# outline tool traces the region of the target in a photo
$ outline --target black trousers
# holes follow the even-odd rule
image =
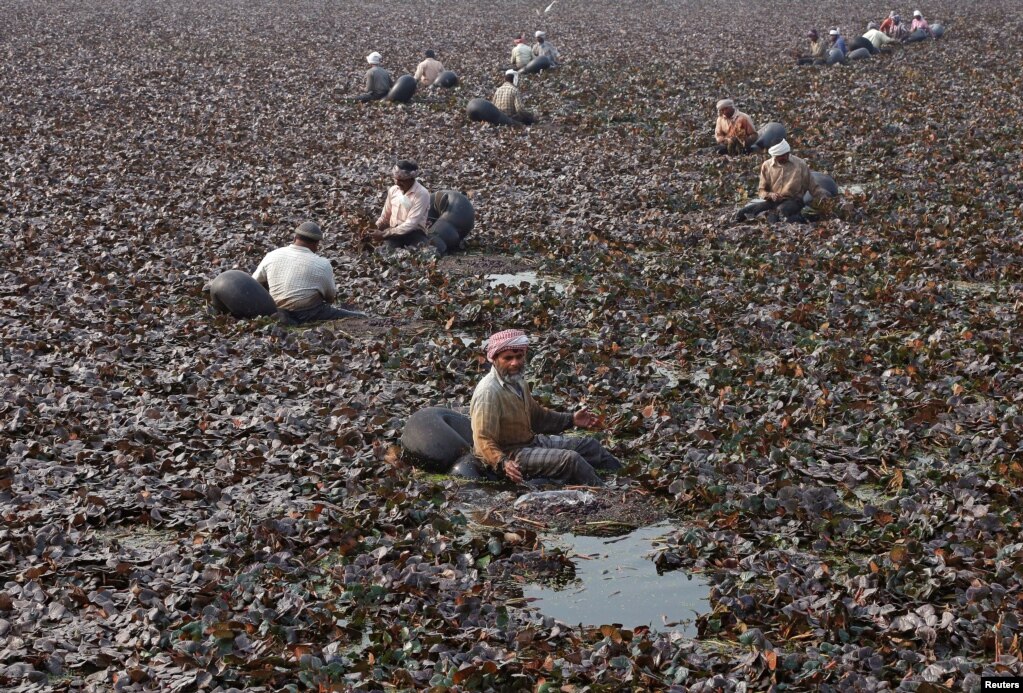
[[[278,319],[281,324],[291,326],[305,324],[313,322],[334,320],[351,317],[365,317],[364,313],[337,308],[326,303],[322,303],[310,308],[293,311],[282,309],[278,309]]]
[[[742,143],[728,144],[721,144],[717,146],[716,151],[717,155],[742,154],[746,154],[750,153],[752,144],[755,139],[747,144]]]
[[[363,102],[367,102],[371,101],[380,100],[387,96],[387,92],[381,93],[368,92],[355,97],[356,101]]]
[[[776,210],[780,216],[784,218],[788,221],[802,221],[801,212],[803,205],[802,199],[795,199],[789,198],[779,201],[773,202],[760,200],[749,204],[740,209],[735,216],[736,220],[743,220],[754,217],[764,212]]]
[[[405,234],[396,236],[390,236],[384,239],[385,246],[391,250],[423,244],[428,241],[426,233],[418,228]]]
[[[530,125],[535,124],[536,120],[535,116],[531,113],[526,111],[521,111],[510,117],[514,120],[525,125]]]

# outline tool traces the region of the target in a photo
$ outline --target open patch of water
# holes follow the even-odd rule
[[[138,524],[129,526],[121,525],[114,525],[97,530],[95,536],[98,541],[105,545],[116,545],[135,552],[157,555],[174,547],[177,540],[177,535],[170,531],[158,529],[145,525]]]
[[[510,274],[488,274],[486,277],[490,287],[496,287],[505,286],[518,287],[523,283],[532,286],[549,286],[559,293],[565,293],[566,289],[566,284],[554,278],[539,275],[533,271],[524,271]]]
[[[997,292],[997,288],[993,283],[987,282],[951,281],[949,283],[952,289],[955,291],[967,294],[991,294]]]
[[[571,625],[595,626],[617,624],[629,629],[648,625],[652,631],[673,631],[695,636],[694,617],[711,610],[708,598],[710,587],[705,579],[678,570],[659,574],[652,558],[662,538],[675,528],[665,521],[618,537],[594,537],[565,534],[555,536],[553,543],[564,551],[576,566],[574,577],[566,582],[545,585],[533,584],[522,585],[523,597],[535,599],[533,605],[546,615]]]

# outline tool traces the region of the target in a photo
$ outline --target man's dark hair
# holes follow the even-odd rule
[[[425,52],[425,56],[428,58],[434,59],[437,57],[436,56],[435,52],[431,49],[427,49]]]
[[[418,171],[418,165],[415,161],[409,160],[399,160],[396,164],[397,168],[403,171],[413,173]]]

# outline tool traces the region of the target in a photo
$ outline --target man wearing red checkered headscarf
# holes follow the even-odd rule
[[[545,408],[533,399],[524,376],[529,338],[520,330],[505,330],[492,335],[487,343],[486,355],[493,368],[475,388],[470,407],[475,455],[490,468],[517,483],[529,478],[543,478],[561,482],[597,486],[604,484],[594,469],[615,470],[622,468],[620,462],[594,438],[556,435],[571,427],[594,428],[598,419],[584,408],[572,414],[558,412]]]

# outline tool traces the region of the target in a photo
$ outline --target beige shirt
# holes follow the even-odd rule
[[[520,43],[513,48],[511,54],[511,64],[516,69],[522,69],[534,58],[533,53],[531,48],[524,43]]]
[[[872,29],[863,34],[863,37],[870,41],[878,50],[889,44],[899,43],[896,40],[888,36],[884,33],[876,29]]]
[[[278,307],[287,310],[299,310],[314,307],[322,302],[333,302],[337,294],[332,265],[327,259],[317,255],[308,248],[292,244],[272,251],[266,255],[253,274],[257,282],[268,286],[269,291]]]
[[[431,58],[425,58],[417,67],[414,77],[419,83],[428,86],[433,84],[444,69],[443,64],[438,60]]]
[[[490,373],[483,378],[474,390],[470,406],[470,413],[475,455],[491,468],[496,468],[499,462],[507,453],[526,446],[532,441],[536,433],[559,434],[573,425],[573,415],[569,413],[559,413],[543,407],[532,398],[528,384],[523,383],[520,394],[512,384],[506,383],[498,376],[496,368],[492,367]]]
[[[388,191],[383,209],[377,221],[378,226],[382,223],[386,223],[387,227],[383,236],[400,236],[417,229],[425,231],[430,207],[430,193],[416,180],[407,193],[403,193],[397,185],[391,186]]]
[[[761,165],[758,194],[762,199],[766,199],[766,193],[775,193],[786,199],[801,199],[806,191],[810,191],[815,198],[824,195],[812,178],[809,167],[802,159],[790,154],[789,159],[785,164],[780,164],[773,156]]]

